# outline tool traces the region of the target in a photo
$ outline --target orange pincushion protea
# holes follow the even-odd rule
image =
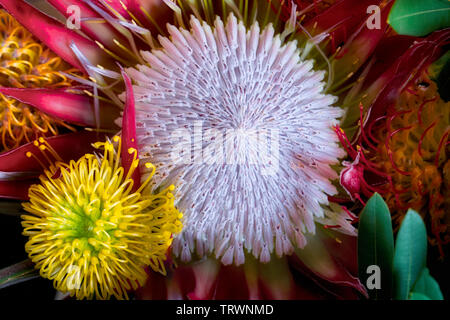
[[[423,214],[424,218],[430,222],[432,231],[436,238],[433,242],[446,243],[450,240],[450,201],[450,164],[448,143],[450,130],[450,102],[446,102],[441,99],[438,92],[436,83],[430,80],[427,74],[423,73],[420,79],[401,94],[397,102],[394,114],[387,116],[386,125],[374,132],[378,143],[377,151],[372,161],[391,177],[392,183],[385,196],[390,207],[393,211],[393,218],[398,225],[408,209],[412,208]]]
[[[11,15],[0,9],[0,41],[2,45],[0,49],[0,86],[4,87],[27,88],[66,88],[73,85],[73,81],[67,78],[61,71],[69,74],[78,72],[52,52],[43,44],[34,38],[32,34],[18,23]],[[62,127],[74,131],[75,129],[61,120],[50,116],[27,104],[6,96],[0,93],[0,151],[12,149],[24,143],[29,142],[39,136],[57,135]]]

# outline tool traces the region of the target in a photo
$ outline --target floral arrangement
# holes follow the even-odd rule
[[[0,115],[0,212],[14,218],[26,240],[23,262],[1,264],[0,289],[39,277],[50,280],[60,299],[330,299],[443,300],[439,274],[434,265],[446,262],[450,237],[450,179],[449,140],[450,128],[449,75],[450,5],[447,1],[383,0],[46,0],[41,6],[21,0],[0,0]],[[16,234],[9,241],[23,241]]]

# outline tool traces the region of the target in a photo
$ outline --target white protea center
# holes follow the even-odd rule
[[[217,18],[213,27],[195,18],[191,19],[191,31],[169,26],[170,38],[159,38],[163,49],[141,53],[148,65],[126,70],[136,83],[134,87],[138,141],[141,157],[157,166],[153,188],[164,187],[174,183],[177,208],[184,214],[183,231],[174,241],[173,252],[184,261],[189,261],[195,256],[204,256],[213,254],[225,264],[243,264],[246,250],[263,262],[269,261],[273,251],[279,256],[291,253],[295,247],[304,247],[306,243],[305,233],[315,233],[315,222],[346,220],[329,208],[327,196],[337,192],[331,181],[338,177],[330,166],[345,154],[339,147],[332,127],[343,113],[342,109],[332,106],[336,98],[324,94],[324,73],[312,70],[313,62],[302,60],[295,42],[284,43],[270,25],[261,32],[257,23],[248,29],[231,14],[225,26],[221,19]]]

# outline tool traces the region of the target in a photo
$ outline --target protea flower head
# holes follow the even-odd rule
[[[35,168],[35,164],[26,164],[18,159],[28,159],[26,155],[39,137],[45,137],[48,141],[66,161],[79,156],[91,148],[90,144],[94,135],[100,138],[100,134],[83,132],[82,127],[92,128],[96,130],[118,130],[113,121],[119,114],[119,109],[114,105],[102,102],[99,110],[100,103],[93,101],[94,92],[88,87],[79,84],[80,79],[87,79],[80,68],[65,61],[35,36],[4,9],[0,9],[0,22],[2,46],[1,50],[0,87],[0,112],[2,119],[0,126],[0,149],[2,160],[0,179],[0,196],[3,197],[23,200],[28,198],[28,187],[35,181],[37,174],[28,170],[40,170],[40,167]],[[62,150],[64,142],[72,144],[72,150]],[[73,146],[74,137],[78,137],[77,143]],[[13,159],[17,161],[7,162]]]
[[[336,184],[338,175],[335,170],[344,153],[333,130],[343,115],[343,110],[338,105],[338,96],[346,83],[365,63],[386,31],[386,18],[391,2],[375,2],[382,7],[383,24],[379,30],[369,31],[361,27],[366,23],[368,2],[340,1],[333,5],[298,2],[287,5],[278,1],[251,1],[243,5],[232,0],[220,3],[193,1],[48,1],[68,17],[67,8],[76,4],[81,10],[81,30],[92,42],[74,37],[64,39],[65,47],[41,34],[37,36],[72,63],[89,74],[92,86],[117,104],[122,105],[121,73],[115,67],[114,60],[123,66],[134,83],[133,89],[136,106],[136,140],[141,159],[153,163],[157,169],[150,186],[155,191],[174,185],[175,204],[183,214],[183,232],[174,238],[173,257],[189,264],[205,258],[221,261],[208,266],[209,274],[201,272],[196,282],[213,281],[223,265],[241,266],[248,283],[259,283],[258,276],[268,283],[267,272],[249,268],[250,261],[282,270],[282,265],[274,262],[290,255],[290,264],[323,279],[361,289],[360,282],[348,272],[355,272],[354,255],[345,262],[338,250],[330,251],[337,245],[342,253],[354,246],[356,232],[351,223],[356,217],[340,205],[329,202],[329,197],[337,194]],[[54,24],[22,3],[1,1],[14,16],[21,16],[26,11],[47,27]],[[286,298],[292,294],[289,277],[286,281],[288,289],[282,291]],[[356,14],[349,19],[346,13],[350,7]],[[142,166],[143,180],[150,172]],[[270,289],[276,291],[277,284],[271,282]],[[361,50],[356,50],[363,42],[368,42]],[[350,31],[351,37],[346,36],[344,30]],[[253,297],[261,296],[257,290]]]
[[[385,113],[377,114],[367,127],[361,130],[360,137],[354,141],[355,148],[346,137],[342,130],[338,130],[344,145],[348,146],[349,152],[355,160],[341,173],[341,183],[351,196],[370,195],[375,191],[381,193],[385,198],[393,214],[393,219],[397,226],[400,224],[408,208],[413,208],[422,214],[429,227],[433,236],[432,243],[438,245],[441,255],[444,255],[443,246],[449,242],[448,200],[449,172],[448,146],[449,126],[449,103],[442,99],[437,89],[437,85],[430,77],[430,65],[439,55],[440,51],[435,49],[437,44],[448,41],[449,33],[436,33],[431,39],[427,51],[432,52],[424,60],[424,66],[413,80],[407,83],[391,103],[391,107]],[[361,105],[361,122],[364,121],[363,109]]]
[[[78,71],[60,58],[39,41],[26,29],[22,26],[10,15],[5,11],[0,9],[0,40],[2,44],[1,52],[0,87],[35,88],[41,87],[52,88],[66,88],[74,85],[74,81],[67,78],[64,73],[70,74]],[[56,135],[61,131],[75,131],[75,128],[58,118],[53,117],[29,105],[0,93],[0,113],[2,121],[0,128],[0,151],[9,150],[31,141],[37,137]]]
[[[424,72],[417,80],[416,85],[411,85],[400,95],[395,109],[396,113],[388,114],[384,126],[376,128],[374,134],[377,140],[379,153],[371,160],[378,165],[380,169],[391,177],[392,183],[385,196],[390,207],[395,208],[394,220],[398,225],[406,213],[406,207],[413,208],[419,212],[429,215],[425,217],[431,227],[432,233],[435,238],[434,242],[439,245],[443,255],[442,245],[450,242],[449,216],[450,206],[449,198],[450,194],[450,160],[448,147],[450,130],[450,102],[443,101],[437,91],[437,84]],[[406,145],[403,141],[407,141]]]
[[[134,115],[133,105],[126,109],[123,120],[130,123],[131,129],[123,128],[123,134],[105,142],[93,143],[94,148],[102,150],[104,154],[88,153],[77,160],[66,163],[49,143],[42,137],[35,141],[33,151],[27,151],[26,156],[33,159],[44,168],[38,182],[28,189],[30,201],[22,205],[28,214],[22,215],[24,230],[23,234],[30,238],[24,247],[43,278],[53,280],[56,289],[79,299],[92,298],[106,299],[113,295],[119,299],[128,298],[127,290],[135,290],[146,283],[147,275],[144,267],[149,266],[156,271],[165,273],[166,252],[172,241],[172,235],[181,231],[181,214],[174,206],[173,185],[153,194],[147,187],[152,178],[152,174],[141,185],[140,181],[138,152],[135,147],[134,118],[127,115]],[[144,167],[156,169],[151,163],[146,163]],[[34,153],[36,151],[42,154],[40,157]],[[42,162],[42,155],[48,162]]]
[[[255,21],[248,29],[231,13],[226,23],[219,18],[214,21],[214,29],[204,21],[191,18],[192,32],[169,26],[172,40],[161,38],[163,49],[142,54],[150,67],[140,65],[127,71],[135,81],[139,146],[145,158],[158,165],[159,172],[154,181],[154,189],[176,184],[177,207],[185,214],[185,229],[174,242],[173,253],[187,263],[196,255],[200,257],[213,255],[227,265],[233,263],[239,265],[245,262],[245,253],[249,252],[262,262],[269,262],[273,253],[281,256],[293,253],[294,247],[303,248],[306,244],[305,233],[315,233],[315,221],[327,221],[331,225],[337,224],[335,217],[347,215],[341,208],[336,213],[329,207],[327,196],[338,193],[330,181],[338,177],[331,168],[344,154],[332,129],[343,112],[333,105],[337,98],[322,93],[326,84],[323,80],[324,73],[312,70],[313,62],[301,59],[296,43],[282,41],[274,35],[275,31],[271,25],[261,29]],[[353,229],[348,223],[341,227],[351,234]],[[181,154],[174,154],[174,150],[181,150]]]
[[[172,186],[156,194],[142,192],[152,176],[136,190],[131,177],[138,165],[139,160],[135,159],[126,173],[120,160],[121,139],[117,135],[113,140],[102,143],[96,143],[95,146],[104,150],[103,156],[88,153],[78,160],[66,164],[59,161],[44,172],[40,179],[40,184],[32,185],[29,190],[30,202],[24,204],[24,208],[28,213],[23,218],[24,235],[30,238],[24,247],[43,277],[54,280],[55,288],[62,292],[68,292],[80,299],[93,297],[105,299],[113,295],[118,298],[127,298],[127,290],[136,289],[145,283],[147,276],[144,267],[149,265],[156,271],[165,272],[163,262],[173,234],[181,229],[180,214],[173,205]],[[42,146],[50,147],[41,137]],[[136,154],[136,150],[130,149],[129,152]],[[150,163],[146,166],[155,168]]]
[[[299,270],[336,295],[355,297],[354,293],[348,295],[345,286],[365,292],[356,277],[355,230],[351,224],[357,217],[337,203],[339,160],[346,155],[337,140],[344,137],[338,126],[346,108],[343,127],[352,133],[357,132],[360,102],[369,111],[379,105],[377,91],[386,87],[396,70],[393,62],[385,75],[376,63],[377,46],[390,39],[386,19],[393,1],[244,1],[99,0],[95,1],[67,0],[48,0],[65,16],[70,18],[69,6],[76,5],[80,9],[82,37],[21,1],[1,0],[1,4],[25,26],[30,26],[30,20],[41,25],[34,34],[65,60],[89,76],[89,80],[78,78],[81,83],[92,88],[95,110],[100,112],[99,102],[106,101],[120,106],[136,104],[136,147],[141,161],[153,163],[157,169],[148,186],[154,194],[174,184],[175,205],[183,214],[183,231],[174,238],[171,253],[179,268],[169,267],[169,276],[162,281],[167,298],[229,298],[233,292],[221,289],[240,282],[246,288],[243,298],[287,298],[304,297],[295,273]],[[367,8],[377,4],[381,10],[380,27],[369,30]],[[155,297],[160,277],[151,273],[148,286],[139,292],[142,297]],[[134,178],[146,181],[153,171],[141,165],[142,175]],[[397,58],[413,43],[409,39],[398,50]],[[116,122],[126,130],[125,115]],[[356,183],[352,192],[365,187]],[[355,155],[343,142],[351,157]],[[356,174],[363,172],[354,164]],[[52,36],[41,30],[53,30]],[[126,76],[121,73],[120,67],[125,67]],[[400,83],[390,87],[400,89]]]
[[[348,113],[341,124],[345,131],[336,127],[336,131],[353,162],[347,164],[345,169],[341,173],[340,183],[352,198],[369,197],[376,191],[386,198],[393,215],[397,228],[406,213],[406,208],[413,208],[422,214],[429,227],[432,236],[431,243],[438,245],[441,255],[444,255],[443,247],[448,241],[448,186],[447,181],[449,120],[447,112],[448,104],[440,96],[435,82],[430,78],[433,64],[443,55],[445,46],[450,38],[450,28],[433,33],[422,39],[400,36],[389,37],[380,44],[374,54],[374,58],[383,62],[366,73],[364,78],[349,96],[359,102],[358,112]],[[396,52],[388,51],[394,43]],[[371,81],[378,77],[376,82]]]

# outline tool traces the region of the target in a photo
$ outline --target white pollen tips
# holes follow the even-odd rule
[[[140,155],[143,161],[155,164],[156,172],[152,180],[152,188],[163,188],[173,184],[177,207],[184,215],[183,230],[173,243],[173,253],[185,261],[204,256],[215,256],[225,264],[244,264],[246,254],[251,254],[263,262],[269,262],[272,255],[282,256],[306,245],[305,233],[315,233],[315,223],[325,221],[335,213],[330,209],[327,196],[335,194],[336,190],[330,181],[338,177],[330,165],[337,163],[344,154],[332,129],[342,115],[342,110],[334,106],[335,98],[324,94],[323,72],[313,71],[313,61],[302,61],[295,42],[283,42],[270,25],[261,30],[257,23],[248,29],[231,14],[226,23],[217,17],[213,26],[192,17],[190,31],[168,26],[170,38],[160,38],[162,49],[143,53],[147,66],[137,66],[131,73],[135,82],[136,117]]]

